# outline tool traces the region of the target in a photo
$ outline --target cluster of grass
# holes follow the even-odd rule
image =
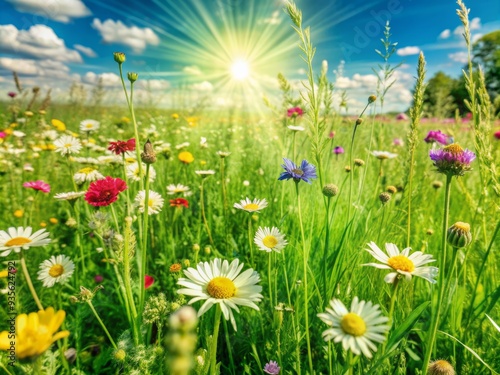
[[[269,363],[276,360],[282,374],[427,374],[429,361],[446,360],[460,374],[490,374],[500,369],[497,352],[500,290],[498,279],[499,210],[495,161],[500,159],[500,148],[490,133],[480,82],[471,81],[473,123],[448,125],[445,130],[457,143],[476,152],[477,158],[464,176],[450,178],[436,171],[428,152],[437,145],[422,142],[428,130],[437,130],[436,125],[419,123],[419,96],[423,90],[424,60],[421,56],[411,122],[379,122],[375,117],[378,101],[367,92],[367,109],[359,120],[343,119],[331,110],[330,85],[322,73],[317,81],[311,68],[314,53],[307,29],[303,29],[300,12],[290,4],[289,10],[310,72],[304,97],[291,103],[287,91],[279,115],[205,113],[195,118],[179,112],[80,109],[76,117],[72,109],[55,106],[14,123],[7,109],[0,120],[6,134],[1,145],[0,199],[2,206],[0,230],[16,227],[45,228],[50,234],[50,245],[13,252],[2,261],[16,263],[15,284],[15,305],[12,311],[5,302],[0,309],[1,322],[7,322],[12,316],[50,307],[67,313],[60,329],[70,331],[47,351],[36,333],[17,332],[35,354],[11,362],[6,351],[0,354],[0,366],[6,373],[89,374],[188,374],[250,374],[275,373]],[[234,314],[236,330],[220,313],[220,307],[212,307],[196,321],[186,309],[180,314],[190,297],[179,294],[178,281],[189,267],[216,259],[244,262],[243,271],[251,268],[258,272],[261,298],[253,298],[259,310],[243,306]],[[349,308],[356,298],[379,305],[388,325],[371,356],[353,354],[351,342],[345,346],[322,337],[329,327],[318,317],[334,298]],[[372,241],[383,249],[386,243],[432,255],[440,272],[435,284],[415,276],[410,281],[400,274],[392,284],[383,281],[389,271],[361,265],[376,262],[366,250]],[[84,168],[95,168],[104,176],[125,179],[128,188],[110,205],[96,208],[81,197],[74,201],[55,200],[54,194],[73,191],[88,191],[89,181],[77,186],[72,175]],[[42,261],[63,253],[75,263],[75,271],[66,283],[45,287],[35,276]],[[149,187],[145,177],[135,182],[125,176],[124,167],[137,160],[149,138],[157,158],[147,169],[157,172]],[[277,227],[288,242],[280,253],[260,251],[253,239],[259,227]],[[296,179],[279,181],[284,157],[298,164],[304,159],[315,165],[317,177],[309,183]],[[166,201],[158,214],[145,215],[132,203],[142,189],[159,193]],[[455,222],[470,223],[472,240],[465,248],[447,245],[448,227]],[[77,154],[64,156],[54,151],[53,140],[64,134],[77,136],[85,147]],[[110,163],[109,142],[136,138],[139,153],[132,151]],[[249,213],[233,206],[246,198],[268,201],[268,206]],[[79,124],[88,117],[100,122],[99,130],[80,133]],[[50,185],[50,193],[22,187],[24,182],[42,180]],[[190,194],[166,195],[169,184],[189,186]],[[448,365],[438,362],[428,373],[437,373],[452,374]],[[299,104],[306,114],[288,117],[285,108]],[[362,323],[357,331],[341,326],[354,340],[363,336]],[[377,158],[372,151],[384,151],[398,155],[393,158]],[[170,199],[185,198],[189,206],[170,206]],[[143,276],[151,276],[155,282],[145,290]],[[342,146],[347,153],[332,154],[335,146]],[[205,177],[195,172],[209,170],[216,172]],[[284,76],[279,78],[283,89],[289,87]],[[198,311],[202,301],[191,304]]]

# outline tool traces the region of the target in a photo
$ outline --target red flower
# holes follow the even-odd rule
[[[23,185],[23,187],[30,188],[41,191],[45,193],[49,193],[50,191],[50,185],[41,180],[36,180],[38,181],[25,182]]]
[[[124,191],[127,187],[125,182],[119,178],[113,178],[108,175],[105,179],[97,180],[91,183],[88,190],[85,195],[85,200],[90,204],[97,207],[102,206],[107,206],[116,201],[120,192]]]
[[[500,130],[496,132],[495,131],[494,136],[495,138],[500,140]]]
[[[145,289],[147,289],[152,286],[155,280],[154,279],[154,278],[148,275],[145,275],[144,280]]]
[[[181,207],[183,206],[187,208],[189,207],[189,203],[186,199],[182,198],[178,198],[170,200],[170,206],[173,207]]]
[[[305,113],[304,112],[300,107],[292,107],[294,108],[289,108],[287,111],[287,116],[290,117],[296,117],[301,116]]]
[[[117,155],[119,155],[128,151],[134,151],[136,146],[135,138],[133,138],[126,141],[121,141],[119,140],[115,142],[110,142],[109,145],[108,150],[112,151],[113,152]]]
[[[8,92],[8,96],[12,98],[14,98],[18,95],[14,92]]]

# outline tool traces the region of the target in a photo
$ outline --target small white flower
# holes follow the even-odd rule
[[[77,192],[69,192],[59,193],[54,196],[55,199],[62,200],[74,200],[80,197],[85,195],[86,191],[81,191]]]
[[[55,283],[65,284],[67,282],[74,272],[75,266],[71,259],[62,254],[57,256],[53,256],[48,260],[46,260],[40,264],[40,269],[38,272],[38,280],[42,281],[44,287],[53,287]]]
[[[384,151],[372,151],[371,154],[381,160],[388,159],[396,158],[399,155],[390,152]]]
[[[235,202],[234,207],[249,212],[257,212],[265,208],[268,204],[266,200],[267,199],[259,199],[255,198],[252,202],[248,197],[245,199],[240,201],[240,203],[236,203]]]
[[[196,174],[204,178],[209,176],[215,174],[215,171],[211,170],[199,170],[195,171]]]
[[[81,142],[76,138],[72,136],[68,135],[63,135],[54,141],[55,148],[56,146],[55,152],[59,152],[62,156],[79,153],[82,147]]]
[[[52,239],[48,238],[49,234],[45,229],[41,229],[32,234],[32,227],[17,227],[19,228],[10,227],[7,232],[2,230],[0,233],[0,249],[2,252],[0,256],[8,256],[12,251],[19,253],[22,249],[26,250],[32,247],[44,246],[50,243]]]
[[[425,254],[419,251],[415,252],[411,255],[409,255],[411,248],[405,248],[401,253],[395,244],[387,243],[385,245],[387,255],[373,242],[371,242],[367,245],[371,248],[366,250],[376,259],[383,264],[375,263],[362,264],[365,266],[372,266],[381,269],[387,269],[396,271],[392,272],[385,276],[384,281],[388,283],[393,283],[398,275],[399,274],[403,275],[407,280],[411,280],[411,276],[416,276],[421,277],[432,283],[436,283],[435,277],[438,275],[438,268],[430,266],[422,267],[424,265],[435,261],[431,254]]]
[[[254,238],[254,242],[258,247],[261,250],[268,252],[275,251],[280,253],[283,248],[287,245],[287,241],[285,239],[285,235],[281,233],[278,228],[274,227],[270,229],[267,227],[263,228],[259,227]]]
[[[76,173],[74,174],[73,178],[76,184],[81,185],[86,182],[92,182],[100,179],[104,179],[105,177],[96,169],[89,167],[80,170]]]
[[[200,142],[200,147],[203,148],[208,148],[208,146],[207,139],[205,137],[201,137]]]
[[[286,127],[291,130],[297,132],[306,130],[305,129],[305,128],[301,126],[298,126],[290,125]]]
[[[139,181],[145,176],[146,172],[146,164],[142,162],[142,176],[140,176],[139,164],[136,162],[134,163],[126,166],[126,174],[128,179],[132,181],[138,182]],[[150,165],[149,170],[149,181],[152,182],[154,181],[156,177],[156,173],[154,168]]]
[[[164,200],[160,194],[154,191],[150,190],[148,198],[148,215],[157,214],[160,212],[164,204]],[[134,206],[137,207],[139,212],[143,213],[145,208],[145,190],[140,190],[134,200]]]
[[[87,119],[80,122],[80,131],[83,132],[87,132],[96,131],[98,130],[100,126],[100,122],[91,119]]]
[[[193,194],[190,192],[190,188],[187,186],[180,184],[174,185],[176,184],[171,184],[166,187],[168,195],[183,194],[183,196],[189,196]]]

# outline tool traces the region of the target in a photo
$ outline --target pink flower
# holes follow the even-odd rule
[[[37,180],[37,181],[24,182],[23,187],[30,188],[41,191],[45,193],[49,193],[50,191],[50,185],[41,180]]]
[[[104,279],[102,275],[97,275],[94,277],[94,281],[97,283],[102,283]]]
[[[88,190],[85,195],[85,200],[90,204],[97,207],[102,206],[107,206],[114,202],[118,199],[118,194],[128,188],[125,182],[119,178],[113,178],[108,175],[105,179],[97,180],[91,183]]]
[[[496,132],[495,131],[494,136],[495,138],[500,140],[500,130]]]
[[[293,117],[293,118],[302,116],[304,113],[304,111],[299,107],[292,107],[294,108],[289,108],[287,111],[287,116],[289,117]]]
[[[144,280],[145,285],[145,289],[147,289],[152,286],[155,280],[154,279],[154,278],[148,275],[145,275]]]
[[[18,95],[14,92],[8,92],[8,96],[12,98],[14,98]]]
[[[7,133],[6,133],[2,131],[0,131],[0,139],[6,138],[7,137]]]
[[[328,136],[331,140],[332,139],[335,137],[335,132],[334,131],[330,131]]]

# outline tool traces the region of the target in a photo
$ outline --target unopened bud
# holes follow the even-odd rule
[[[450,245],[456,248],[462,248],[468,246],[472,241],[472,236],[470,230],[470,224],[462,222],[457,222],[448,229],[448,233],[447,240]]]
[[[436,360],[438,361],[431,362],[428,367],[428,374],[431,375],[455,375],[455,371],[451,364],[448,362],[444,360]]]
[[[354,164],[355,166],[359,166],[360,167],[365,165],[365,162],[361,159],[354,159]]]
[[[120,52],[114,52],[113,55],[115,62],[121,64],[126,61],[126,55],[124,53]]]
[[[323,195],[324,195],[329,198],[330,198],[337,195],[339,191],[339,189],[336,185],[332,184],[327,184],[323,187],[322,191]]]
[[[348,173],[352,172],[351,171],[351,167],[349,166],[345,166],[345,171]]]
[[[384,192],[379,195],[379,200],[380,200],[382,204],[384,204],[388,203],[391,199],[391,195],[389,193],[385,192]]]
[[[370,95],[368,98],[368,103],[372,103],[376,101],[377,97],[374,95]]]
[[[435,181],[432,183],[432,187],[436,189],[436,190],[442,187],[443,185],[444,184],[440,181]]]
[[[138,79],[138,74],[134,72],[128,72],[127,75],[128,80],[133,83],[134,82]]]
[[[391,194],[395,194],[397,191],[398,190],[397,187],[393,186],[388,186],[386,190],[387,190],[387,192]]]
[[[356,125],[360,125],[363,121],[363,119],[362,118],[358,118],[356,121]]]
[[[156,162],[156,154],[154,151],[152,143],[151,143],[148,138],[144,146],[144,152],[141,153],[141,159],[144,163],[148,164],[152,164]]]

